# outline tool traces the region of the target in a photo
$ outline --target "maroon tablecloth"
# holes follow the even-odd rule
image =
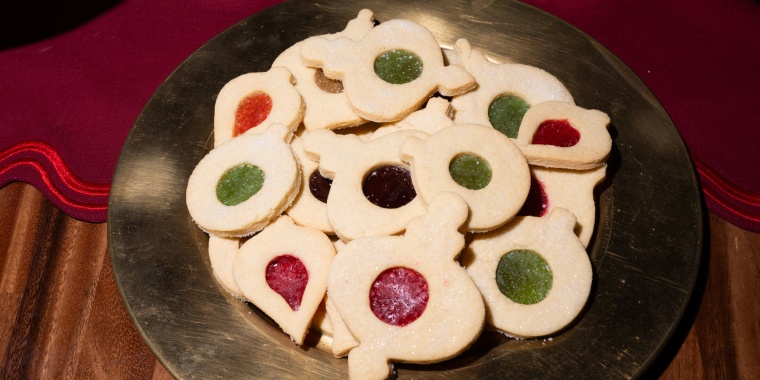
[[[6,44],[0,54],[0,175],[0,186],[16,180],[31,183],[68,214],[87,221],[105,222],[110,182],[122,144],[144,104],[177,66],[201,45],[231,25],[281,0],[245,1],[240,0],[163,2],[143,0],[124,0],[75,27],[46,38],[13,46]],[[651,0],[571,0],[567,1],[530,0],[526,2],[564,19],[601,42],[631,67],[653,91],[672,118],[690,150],[701,179],[707,205],[713,211],[742,228],[760,232],[760,172],[754,165],[760,162],[760,129],[753,117],[760,104],[760,3],[752,0],[659,1]]]

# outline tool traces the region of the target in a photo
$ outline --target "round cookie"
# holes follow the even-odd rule
[[[303,40],[282,52],[273,62],[272,67],[282,66],[291,71],[296,80],[295,87],[301,94],[306,105],[303,120],[303,124],[306,130],[310,130],[323,128],[332,129],[360,125],[366,121],[360,117],[349,106],[340,81],[328,79],[320,70],[304,65],[301,60],[300,50]],[[349,22],[343,31],[337,33],[321,36],[328,39],[333,39],[344,36],[353,40],[358,40],[374,27],[374,20],[372,11],[364,9],[358,13],[357,17]]]
[[[329,130],[310,131],[304,139],[304,149],[307,155],[319,161],[319,169],[322,175],[333,180],[327,201],[327,211],[328,219],[338,237],[346,241],[365,236],[390,235],[404,232],[408,220],[425,212],[424,202],[417,195],[413,187],[407,167],[398,157],[398,151],[401,144],[410,137],[425,138],[426,133],[410,130],[397,132],[366,142],[353,135],[339,135]]]
[[[510,336],[527,338],[545,336],[557,332],[573,321],[583,309],[589,295],[592,279],[592,270],[589,258],[582,244],[573,231],[576,222],[573,214],[563,208],[556,208],[547,216],[539,218],[532,217],[518,218],[499,229],[475,236],[466,249],[462,261],[483,295],[487,309],[486,324]]]
[[[610,119],[606,113],[596,110],[588,110],[569,103],[563,102],[550,101],[533,105],[525,114],[523,119],[515,142],[523,153],[530,164],[548,167],[581,170],[589,169],[602,165],[606,161],[611,149],[612,142],[608,129]]]
[[[454,109],[454,121],[458,123],[472,123],[492,126],[509,137],[516,138],[521,119],[526,109],[538,103],[549,101],[559,101],[575,104],[571,94],[558,79],[540,68],[522,64],[510,63],[499,64],[489,61],[483,53],[472,48],[466,39],[460,39],[455,42],[454,50],[457,56],[457,62],[475,77],[479,88],[454,98],[451,102]]]
[[[310,159],[303,150],[303,137],[294,137],[291,143],[292,149],[300,164],[301,172],[301,183],[299,192],[292,204],[285,212],[297,223],[301,225],[315,228],[328,234],[334,234],[334,230],[327,217],[327,207],[326,200],[331,188],[332,180],[324,177],[320,173],[318,163]]]
[[[288,143],[292,133],[289,128],[281,124],[272,124],[265,131],[245,134],[230,140],[212,150],[199,162],[189,178],[186,193],[186,203],[191,217],[200,228],[207,232],[226,237],[244,236],[252,234],[262,229],[273,218],[278,216],[290,205],[297,194],[301,178],[298,164]]]
[[[464,237],[458,230],[468,215],[467,205],[461,197],[452,193],[440,193],[431,203],[427,214],[413,219],[403,236],[384,236],[362,238],[349,242],[335,258],[328,274],[328,295],[351,333],[359,342],[348,354],[349,376],[353,379],[386,378],[390,374],[389,362],[435,363],[453,357],[467,348],[479,335],[482,330],[485,312],[482,298],[476,286],[456,259],[464,244]]]
[[[440,46],[431,32],[423,26],[408,20],[393,19],[379,24],[358,41],[343,37],[331,40],[321,37],[315,37],[305,40],[301,49],[301,58],[306,65],[322,68],[327,77],[342,80],[349,104],[356,113],[365,119],[377,122],[391,122],[399,120],[415,110],[437,91],[446,96],[458,95],[471,89],[476,85],[473,77],[461,67],[456,65],[444,66]]]
[[[208,249],[210,262],[214,276],[222,287],[233,296],[243,301],[246,301],[245,297],[240,291],[235,282],[232,270],[234,262],[237,256],[240,245],[240,238],[228,238],[210,234],[209,238]]]
[[[288,70],[278,66],[266,72],[244,74],[231,80],[224,85],[217,96],[214,113],[214,146],[217,147],[228,140],[251,130],[256,130],[274,123],[283,124],[293,131],[298,127],[303,117],[305,107],[300,94],[293,84],[294,78]]]
[[[399,130],[410,129],[418,130],[430,134],[432,134],[444,128],[455,124],[451,118],[451,107],[448,100],[438,97],[432,97],[427,102],[425,108],[415,111],[399,122],[384,125],[375,130],[371,137],[373,139]]]
[[[325,234],[313,228],[298,226],[287,216],[281,216],[274,222],[242,245],[234,265],[233,272],[236,284],[247,299],[277,323],[283,331],[289,335],[296,344],[302,344],[315,313],[325,296],[327,275],[331,263],[335,255],[333,244]]]
[[[528,194],[530,187],[530,174],[528,165],[521,153],[510,139],[488,126],[473,124],[455,124],[432,135],[424,140],[412,137],[403,144],[400,151],[402,160],[410,163],[415,187],[422,198],[428,202],[440,192],[455,192],[466,200],[470,209],[470,215],[464,227],[469,231],[481,232],[495,228],[507,222],[520,210]]]
[[[530,168],[532,177],[530,193],[518,216],[529,216],[540,217],[548,214],[557,207],[569,210],[576,216],[577,222],[574,229],[584,247],[588,246],[594,230],[596,211],[594,196],[594,188],[606,177],[606,164],[596,168],[582,171],[545,168],[536,165]]]

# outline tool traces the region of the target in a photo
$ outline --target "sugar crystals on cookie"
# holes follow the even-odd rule
[[[358,41],[343,37],[332,40],[318,37],[305,40],[301,48],[301,58],[306,65],[321,68],[327,77],[341,80],[349,103],[354,111],[363,118],[377,122],[393,122],[401,119],[418,108],[436,91],[447,96],[459,95],[475,87],[475,79],[461,67],[456,65],[444,66],[443,56],[439,45],[433,34],[423,26],[408,20],[394,19],[382,23],[374,28]]]
[[[250,235],[262,229],[274,218],[280,215],[292,202],[298,192],[300,181],[300,170],[298,164],[288,143],[292,135],[289,128],[281,124],[272,124],[265,131],[257,133],[247,133],[224,143],[211,151],[199,162],[189,178],[186,193],[186,202],[191,217],[200,228],[207,232],[227,237],[237,237]]]

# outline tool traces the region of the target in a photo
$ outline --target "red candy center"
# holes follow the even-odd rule
[[[529,216],[540,217],[546,214],[548,208],[549,200],[543,185],[541,182],[532,177],[531,178],[531,184],[528,196],[520,211],[518,212],[517,216]]]
[[[385,323],[401,327],[405,326],[419,318],[425,310],[429,297],[428,284],[422,275],[414,270],[402,267],[395,267],[383,271],[375,280],[370,291],[370,307],[374,314]]]
[[[282,255],[271,260],[266,269],[266,281],[270,288],[283,297],[294,312],[299,309],[308,280],[308,273],[303,263],[297,258],[291,255]]]
[[[240,135],[262,123],[269,115],[272,109],[272,100],[270,96],[263,92],[258,91],[251,94],[242,100],[238,106],[235,116],[235,123],[233,133],[233,137]]]
[[[570,147],[576,145],[579,141],[581,137],[579,131],[572,126],[567,119],[562,120],[547,120],[542,122],[539,126],[534,135],[531,143],[539,145],[551,145],[561,147]]]

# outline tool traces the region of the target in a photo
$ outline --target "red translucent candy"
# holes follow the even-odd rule
[[[262,123],[269,115],[272,109],[272,98],[265,93],[259,91],[251,94],[242,100],[238,106],[235,115],[235,123],[233,133],[233,137],[240,135]]]
[[[297,258],[291,255],[282,255],[271,260],[266,269],[266,281],[270,288],[283,297],[293,311],[297,311],[300,307],[303,296],[308,280],[308,273],[303,263]]]
[[[429,297],[428,284],[422,275],[414,270],[402,267],[395,267],[383,271],[375,280],[369,294],[371,311],[383,322],[400,327],[405,326],[419,318],[425,310]]]
[[[565,120],[547,120],[542,122],[539,126],[534,135],[531,143],[538,145],[551,145],[561,147],[571,147],[577,144],[580,139],[580,132],[571,125],[568,120],[564,119]]]
[[[549,201],[546,192],[542,183],[531,176],[531,183],[529,193],[525,202],[517,215],[520,216],[528,216],[541,217],[547,213]]]

